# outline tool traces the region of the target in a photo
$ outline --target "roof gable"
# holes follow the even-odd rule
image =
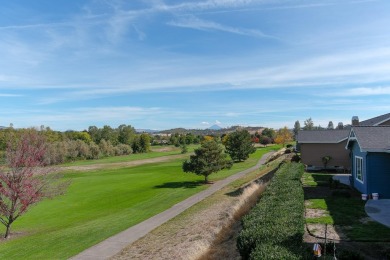
[[[347,139],[348,138],[349,130],[302,130],[298,132],[297,139],[298,143],[339,143]]]
[[[382,126],[371,126],[367,127],[357,126],[352,128],[348,138],[347,147],[349,147],[350,142],[357,141],[362,152],[383,152],[390,153],[390,127]]]

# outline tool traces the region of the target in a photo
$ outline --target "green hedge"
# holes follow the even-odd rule
[[[286,163],[278,170],[258,204],[253,208],[249,214],[244,217],[242,221],[243,229],[240,234],[237,241],[237,246],[243,259],[301,259],[304,251],[303,245],[304,225],[304,197],[301,180],[304,169],[302,164],[294,163]]]

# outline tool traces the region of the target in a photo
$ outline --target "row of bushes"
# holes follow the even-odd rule
[[[45,164],[49,165],[53,165],[60,164],[66,162],[78,160],[82,160],[89,159],[87,160],[98,159],[104,157],[112,156],[129,155],[134,151],[130,145],[122,144],[121,143],[115,146],[113,146],[110,142],[103,139],[98,145],[93,142],[91,142],[88,144],[83,141],[79,140],[72,140],[50,143],[49,142],[45,158]]]
[[[304,224],[304,196],[301,183],[301,179],[304,169],[303,164],[293,163],[285,163],[277,172],[257,205],[253,208],[249,214],[244,217],[242,221],[243,229],[240,233],[237,242],[237,246],[243,259],[302,259],[302,254],[305,250],[303,246]]]

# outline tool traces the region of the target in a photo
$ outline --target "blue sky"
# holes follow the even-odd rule
[[[302,122],[310,116],[316,125],[326,126],[329,121],[349,123],[352,116],[358,115],[361,120],[390,112],[390,1],[338,0],[210,0],[188,1],[156,0],[107,1],[101,0],[33,0],[0,1],[0,125],[6,126],[12,123],[16,128],[45,125],[57,130],[82,130],[92,126],[129,124],[137,128],[166,129],[177,127],[194,128],[206,128],[216,123],[224,127],[234,125],[263,126],[277,128],[285,126],[292,127],[296,120]]]

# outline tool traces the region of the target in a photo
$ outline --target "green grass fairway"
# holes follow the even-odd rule
[[[157,158],[157,157],[173,155],[177,155],[181,154],[181,148],[172,146],[153,146],[152,151],[148,153],[134,154],[127,155],[121,156],[116,156],[104,158],[96,160],[80,160],[63,164],[60,166],[78,166],[98,164],[103,164],[114,163],[127,162],[145,159]],[[188,145],[187,149],[189,154],[191,152],[200,145]],[[159,147],[161,149],[167,148],[167,151],[159,151]]]
[[[208,187],[202,184],[203,176],[183,173],[181,169],[182,159],[177,159],[167,162],[143,165],[129,168],[115,169],[107,169],[82,173],[68,173],[64,178],[71,179],[72,183],[66,195],[50,200],[43,201],[34,207],[25,215],[15,222],[11,231],[18,234],[10,240],[0,242],[0,259],[66,259],[103,240],[160,212],[164,211],[180,201]],[[281,148],[278,146],[274,146],[257,150],[246,162],[235,164],[232,169],[211,175],[209,180],[218,180],[254,165],[262,155],[271,150]],[[2,234],[5,230],[1,227],[0,231]]]

